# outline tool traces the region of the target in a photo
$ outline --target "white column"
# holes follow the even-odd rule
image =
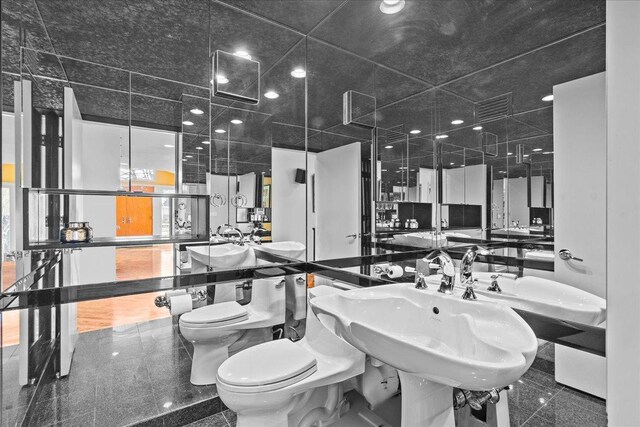
[[[640,357],[640,287],[637,280],[640,261],[640,228],[637,223],[640,216],[640,124],[640,20],[640,1],[608,0],[606,13],[607,97],[607,299],[608,310],[607,331],[607,409],[609,426],[626,426],[637,425],[640,421]]]

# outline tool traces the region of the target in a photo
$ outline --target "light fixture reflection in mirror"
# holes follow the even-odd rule
[[[400,12],[405,6],[405,0],[383,0],[380,5],[380,11],[385,14],[394,14]]]
[[[269,91],[265,93],[264,96],[269,99],[275,99],[279,97],[279,94],[273,91]]]
[[[243,121],[238,119],[234,119],[230,121],[233,125],[234,124],[238,125],[243,123]]]
[[[306,72],[304,69],[300,68],[296,68],[290,72],[291,76],[295,78],[302,78],[306,77]]]
[[[472,128],[473,130],[478,131],[483,129],[483,127],[481,126],[476,126]]]

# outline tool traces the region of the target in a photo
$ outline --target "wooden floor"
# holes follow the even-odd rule
[[[79,332],[84,332],[116,326],[161,318],[170,316],[166,308],[159,309],[152,302],[159,293],[149,293],[144,294],[82,302],[77,304],[77,323]],[[116,280],[130,280],[173,275],[172,245],[159,245],[150,247],[116,248]],[[19,311],[11,311],[2,314],[2,346],[14,345],[19,343]],[[15,281],[15,263],[3,263],[3,283],[3,287],[7,287]]]

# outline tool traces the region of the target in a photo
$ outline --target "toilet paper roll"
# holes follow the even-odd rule
[[[174,296],[186,294],[187,293],[186,289],[180,289],[178,290],[173,290],[165,292],[165,298],[166,300],[170,300],[170,298]]]
[[[387,274],[389,278],[397,278],[402,277],[404,272],[403,271],[402,267],[401,267],[397,265],[394,265],[389,267]]]
[[[190,294],[183,294],[181,295],[177,295],[170,298],[169,301],[170,311],[171,315],[179,315],[188,312],[192,311],[192,300]]]

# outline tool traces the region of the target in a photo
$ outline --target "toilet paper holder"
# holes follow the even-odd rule
[[[193,302],[198,302],[203,301],[207,299],[207,293],[203,290],[190,290],[186,292],[191,296]],[[154,303],[157,307],[162,308],[160,307],[165,307],[170,308],[169,300],[165,295],[161,295],[154,298]]]

